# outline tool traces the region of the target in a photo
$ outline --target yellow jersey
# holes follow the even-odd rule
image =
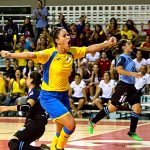
[[[131,30],[125,31],[122,30],[121,32],[121,36],[124,35],[126,35],[128,40],[132,40],[133,39],[133,35]]]
[[[18,66],[25,67],[27,63],[28,62],[24,59],[18,59]],[[16,50],[15,53],[20,53],[20,51],[18,50]],[[29,51],[25,49],[25,50],[22,51],[24,52],[29,52]]]
[[[16,81],[12,78],[10,81],[10,82],[12,86],[12,93],[20,93],[22,97],[23,96],[25,92],[26,82],[26,81],[23,77],[20,81],[20,83],[23,87],[24,88],[20,88],[18,82]]]
[[[43,79],[41,88],[46,91],[67,91],[69,88],[69,84],[68,79],[72,71],[73,62],[74,60],[85,56],[86,52],[86,47],[71,47],[68,53],[63,54],[57,53],[56,54],[51,63],[52,64],[49,64],[49,60],[51,56],[56,50],[56,48],[54,47],[52,48],[37,52],[33,52],[36,54],[37,58],[32,60],[36,63],[39,63],[44,64],[43,78],[46,78],[48,82],[47,84]],[[68,54],[71,53],[72,55]]]
[[[6,93],[5,82],[3,78],[3,77],[0,76],[0,94],[6,95]]]

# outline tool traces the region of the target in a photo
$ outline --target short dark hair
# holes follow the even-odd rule
[[[30,82],[36,86],[34,87],[40,87],[41,81],[42,76],[41,75],[38,71],[32,71],[30,75],[30,78],[34,80],[32,82]]]

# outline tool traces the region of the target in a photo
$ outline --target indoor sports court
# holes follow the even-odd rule
[[[65,150],[109,150],[107,149],[114,150],[149,150],[150,148],[150,141],[149,137],[150,133],[150,121],[148,120],[140,120],[138,125],[137,132],[140,137],[143,138],[143,141],[136,141],[127,136],[127,131],[128,133],[130,123],[129,120],[104,120],[100,122],[99,123],[96,127],[94,131],[94,134],[90,135],[88,132],[88,120],[86,119],[78,119],[76,120],[77,124],[76,131],[74,132],[66,146]],[[22,128],[23,122],[25,121],[23,117],[10,117],[12,118],[6,117],[8,118],[1,117],[0,120],[0,150],[8,150],[8,149],[7,145],[8,141],[17,130]],[[47,125],[45,133],[38,141],[31,144],[36,145],[40,145],[41,143],[48,144],[48,146],[51,142],[55,133],[55,126],[52,122],[50,119]]]

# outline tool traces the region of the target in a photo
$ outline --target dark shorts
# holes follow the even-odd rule
[[[15,136],[21,141],[23,141],[29,144],[34,141],[38,139],[43,135],[45,130],[45,126],[47,123],[47,118],[43,118],[35,120],[31,119],[27,120],[24,126],[15,133],[14,136]]]
[[[128,84],[121,81],[119,81],[116,86],[115,88],[115,92],[112,96],[111,101],[112,104],[118,108],[120,108],[118,107],[124,103],[124,102],[128,102],[131,106],[137,103],[140,103],[140,96],[137,91],[133,84]]]
[[[74,97],[70,97],[72,101],[73,100],[75,102],[79,102],[80,99],[86,99],[83,97],[78,97],[80,98]]]
[[[102,97],[99,99],[101,99],[103,104],[105,103],[109,103],[107,102],[112,98],[106,98]]]

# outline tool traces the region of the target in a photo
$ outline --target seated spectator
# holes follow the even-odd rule
[[[137,28],[136,28],[133,20],[129,19],[126,21],[126,23],[129,29],[130,30],[138,34],[139,34],[139,32]]]
[[[142,56],[142,53],[139,49],[136,54],[136,58],[133,60],[135,63],[135,67],[137,72],[139,72],[142,65],[143,66],[147,65],[147,63],[146,58],[145,60]]]
[[[92,35],[93,37],[95,34],[96,33],[100,34],[99,35],[99,41],[100,39],[99,43],[103,42],[108,39],[107,38],[107,37],[103,29],[102,30],[102,26],[100,24],[96,24],[98,25],[95,25],[95,29]]]
[[[90,45],[91,45],[89,40],[90,40],[91,37],[93,33],[93,29],[92,31],[90,23],[86,22],[88,23],[85,23],[85,27],[84,27],[83,31],[85,34],[86,40],[89,46]]]
[[[149,20],[146,28],[144,28],[143,22],[141,25],[141,30],[142,32],[146,32],[147,35],[150,36],[150,20]]]
[[[20,44],[19,42],[17,47],[18,49],[14,51],[17,53],[26,52],[30,52],[26,49],[24,49],[23,45],[20,41]],[[27,62],[25,59],[17,59],[18,63],[18,67],[19,66],[21,70],[26,66]]]
[[[25,39],[26,38],[30,37],[32,40],[33,41],[34,41],[34,37],[33,26],[32,25],[29,17],[26,17],[24,20],[24,22],[20,32],[24,35],[25,35]]]
[[[13,42],[14,36],[16,40],[18,33],[18,28],[16,24],[14,23],[12,18],[8,18],[8,22],[7,23],[4,27],[5,42],[5,47],[7,47],[7,50],[12,50],[13,48]]]
[[[70,86],[69,92],[70,100],[70,106],[74,112],[73,114],[74,118],[77,114],[79,118],[83,118],[82,117],[81,111],[80,111],[83,106],[87,101],[87,97],[85,88],[86,86],[85,82],[82,79],[81,81],[81,77],[80,74],[76,74],[75,77],[75,81],[72,82]],[[76,102],[79,102],[78,106],[76,107],[74,103]]]
[[[90,53],[86,54],[86,58],[88,62],[88,68],[91,73],[92,69],[92,68],[95,63],[99,63],[98,62],[100,59],[100,53],[98,52],[94,52],[96,53]]]
[[[107,25],[106,30],[107,35],[110,34],[111,34],[117,38],[117,40],[120,40],[121,36],[120,35],[120,31],[116,18],[111,18],[110,21],[111,22]]]
[[[148,59],[147,60],[147,73],[150,74],[150,58]]]
[[[110,75],[110,73],[109,72],[105,72],[103,77],[103,81],[102,79],[97,87],[96,93],[95,94],[93,98],[93,103],[101,110],[103,109],[103,105],[106,104],[108,105],[112,102],[110,102],[111,97],[114,92],[115,85],[114,80],[111,80]],[[102,91],[102,94],[99,98],[99,96]]]
[[[82,57],[82,58],[77,60],[77,66],[76,70],[78,70],[76,72],[80,74],[81,78],[84,80],[85,79],[89,79],[90,70],[89,72],[88,67],[88,63],[87,65],[88,62],[86,58]]]
[[[96,33],[92,34],[91,39],[92,37],[92,44],[96,44],[101,43],[101,39],[102,40],[99,34],[99,33],[94,32]],[[103,40],[103,42],[104,42],[104,41]]]
[[[81,17],[79,19],[79,23],[77,25],[77,31],[79,34],[82,33],[85,26],[86,15],[85,17],[85,15],[81,15]]]
[[[22,71],[23,77],[24,78],[26,79],[29,75],[30,77],[30,73],[35,70],[37,70],[34,66],[34,62],[32,60],[28,60],[25,68],[23,68],[23,73]]]
[[[35,48],[34,44],[29,36],[26,40],[25,37],[26,36],[22,35],[19,37],[19,41],[18,44],[16,39],[14,39],[13,51],[14,50],[15,50],[21,47],[20,46],[19,44],[21,43],[23,49],[27,49],[27,50],[31,51]]]
[[[56,24],[57,27],[61,27],[65,28],[69,33],[69,26],[65,21],[65,16],[61,13],[59,16],[58,20],[59,22],[60,23]]]
[[[54,43],[53,39],[50,35],[49,31],[45,28],[43,28],[43,30],[40,35],[37,41],[36,45],[39,46],[41,41],[41,38],[45,38],[46,46],[46,48],[51,48],[55,46]]]
[[[102,78],[105,72],[110,70],[111,60],[110,61],[107,57],[107,55],[105,51],[102,51],[101,55],[101,59],[98,61],[98,65],[101,73],[101,78]]]
[[[150,74],[147,74],[147,66],[141,66],[140,69],[140,74],[142,74],[142,77],[140,78],[135,78],[135,86],[138,91],[140,95],[147,94],[149,94],[149,90],[150,80]]]
[[[5,80],[3,74],[3,72],[0,72],[0,104],[1,106],[4,101],[6,97],[6,93]]]
[[[44,36],[40,36],[38,42],[37,41],[36,51],[40,51],[46,49],[47,49],[47,42],[45,37]]]
[[[110,69],[110,73],[111,79],[116,80],[120,79],[119,78],[119,75],[116,68],[117,64],[116,65],[119,54],[119,52],[117,48],[115,48],[112,53],[113,53],[114,57],[115,57],[111,62]]]
[[[10,95],[7,96],[5,101],[5,105],[8,106],[13,103],[15,103],[15,100],[19,97],[24,95],[25,91],[26,84],[25,80],[22,76],[21,70],[17,69],[15,72],[15,77],[10,79],[8,76],[6,79],[9,83],[9,87]]]
[[[148,59],[150,56],[150,36],[148,35],[146,35],[146,37],[145,41],[141,44],[140,49],[142,51],[143,55],[144,58]]]
[[[138,38],[138,34],[135,32],[129,29],[128,25],[126,23],[123,27],[123,29],[121,31],[121,36],[126,35],[128,40],[131,40],[133,42],[131,43],[136,42],[134,41]]]
[[[88,86],[89,86],[90,98],[91,100],[95,94],[97,85],[98,85],[101,79],[100,76],[100,72],[99,68],[97,64],[94,64],[92,68],[92,72],[90,78]]]
[[[5,66],[0,68],[0,72],[1,70],[4,74],[3,75],[8,77],[13,78],[15,74],[14,69],[11,65],[11,60],[8,58],[6,58],[5,61]]]
[[[77,31],[77,27],[75,23],[72,23],[70,26],[70,30],[69,34],[70,32],[71,42],[72,47],[73,46],[77,46],[79,38],[79,33]]]
[[[78,47],[82,47],[87,45],[85,33],[81,32],[79,35],[79,39],[77,45]]]

